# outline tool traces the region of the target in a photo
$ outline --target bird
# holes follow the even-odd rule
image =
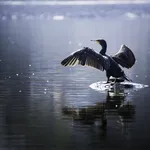
[[[123,70],[123,68],[127,68],[128,69],[132,67],[135,63],[136,59],[134,54],[125,44],[121,45],[120,49],[119,50],[116,54],[112,56],[108,56],[106,53],[107,47],[107,42],[103,39],[99,39],[95,40],[90,40],[97,43],[100,45],[101,45],[101,49],[99,53],[98,53],[91,48],[87,47],[84,47],[72,53],[64,59],[61,61],[61,65],[64,66],[77,66],[75,65],[89,66],[97,69],[101,71],[106,71],[106,75],[107,79],[106,83],[110,83],[110,77],[114,77],[116,82],[118,78],[122,78],[124,82],[124,80],[126,80],[130,82],[132,82],[132,80],[127,77]]]

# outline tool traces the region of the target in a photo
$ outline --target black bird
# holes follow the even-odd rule
[[[79,65],[85,66],[85,65],[93,67],[102,71],[106,70],[107,82],[108,83],[111,76],[116,78],[115,79],[122,77],[124,81],[125,80],[130,81],[132,80],[128,79],[124,72],[121,68],[120,66],[130,69],[135,63],[135,57],[132,51],[125,45],[121,45],[120,50],[113,56],[108,56],[106,53],[107,48],[107,44],[105,40],[104,39],[100,39],[96,40],[92,40],[90,41],[94,41],[100,44],[102,48],[99,54],[97,53],[92,49],[88,47],[84,47],[72,53],[60,63],[64,66],[74,66],[78,64]]]

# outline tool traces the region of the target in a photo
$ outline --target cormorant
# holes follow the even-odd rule
[[[102,71],[106,70],[107,82],[108,83],[111,76],[116,78],[115,79],[122,77],[120,78],[123,78],[123,80],[131,81],[133,80],[128,79],[124,72],[121,68],[120,66],[130,69],[135,63],[135,57],[132,51],[125,45],[121,45],[120,50],[113,56],[108,56],[106,53],[107,48],[107,44],[105,40],[103,39],[100,39],[96,40],[92,40],[90,41],[94,41],[100,44],[102,48],[99,54],[92,49],[88,47],[84,47],[72,53],[60,63],[64,66],[74,66],[78,64],[79,65],[85,66],[85,65],[93,67]]]

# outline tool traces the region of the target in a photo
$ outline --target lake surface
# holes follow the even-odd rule
[[[85,46],[89,46],[98,52],[100,50],[100,46],[90,41],[91,39],[104,38],[108,44],[108,54],[113,56],[119,49],[121,44],[126,44],[135,54],[137,61],[133,67],[129,70],[125,69],[126,74],[136,83],[150,85],[150,30],[149,5],[127,6],[111,6],[107,7],[103,6],[90,7],[90,6],[68,8],[61,6],[52,9],[38,8],[19,7],[1,6],[0,17],[0,148],[23,149],[48,149],[52,150],[81,149],[92,150],[106,148],[120,148],[124,149],[131,148],[150,148],[149,142],[150,138],[149,129],[150,131],[150,103],[149,99],[150,93],[150,88],[144,88],[139,90],[119,91],[99,92],[94,90],[89,87],[92,83],[100,81],[106,81],[105,73],[92,68],[78,66],[73,68],[65,67],[61,66],[60,62],[73,51]],[[127,108],[125,113],[118,108],[127,103]],[[92,9],[92,13],[85,13]],[[117,13],[112,15],[112,10]],[[107,126],[104,124],[107,118]],[[103,9],[103,13],[98,11]],[[105,117],[103,116],[105,111]]]

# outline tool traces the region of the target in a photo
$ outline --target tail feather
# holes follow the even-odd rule
[[[124,73],[124,79],[130,82],[134,82],[130,79],[129,79]]]

